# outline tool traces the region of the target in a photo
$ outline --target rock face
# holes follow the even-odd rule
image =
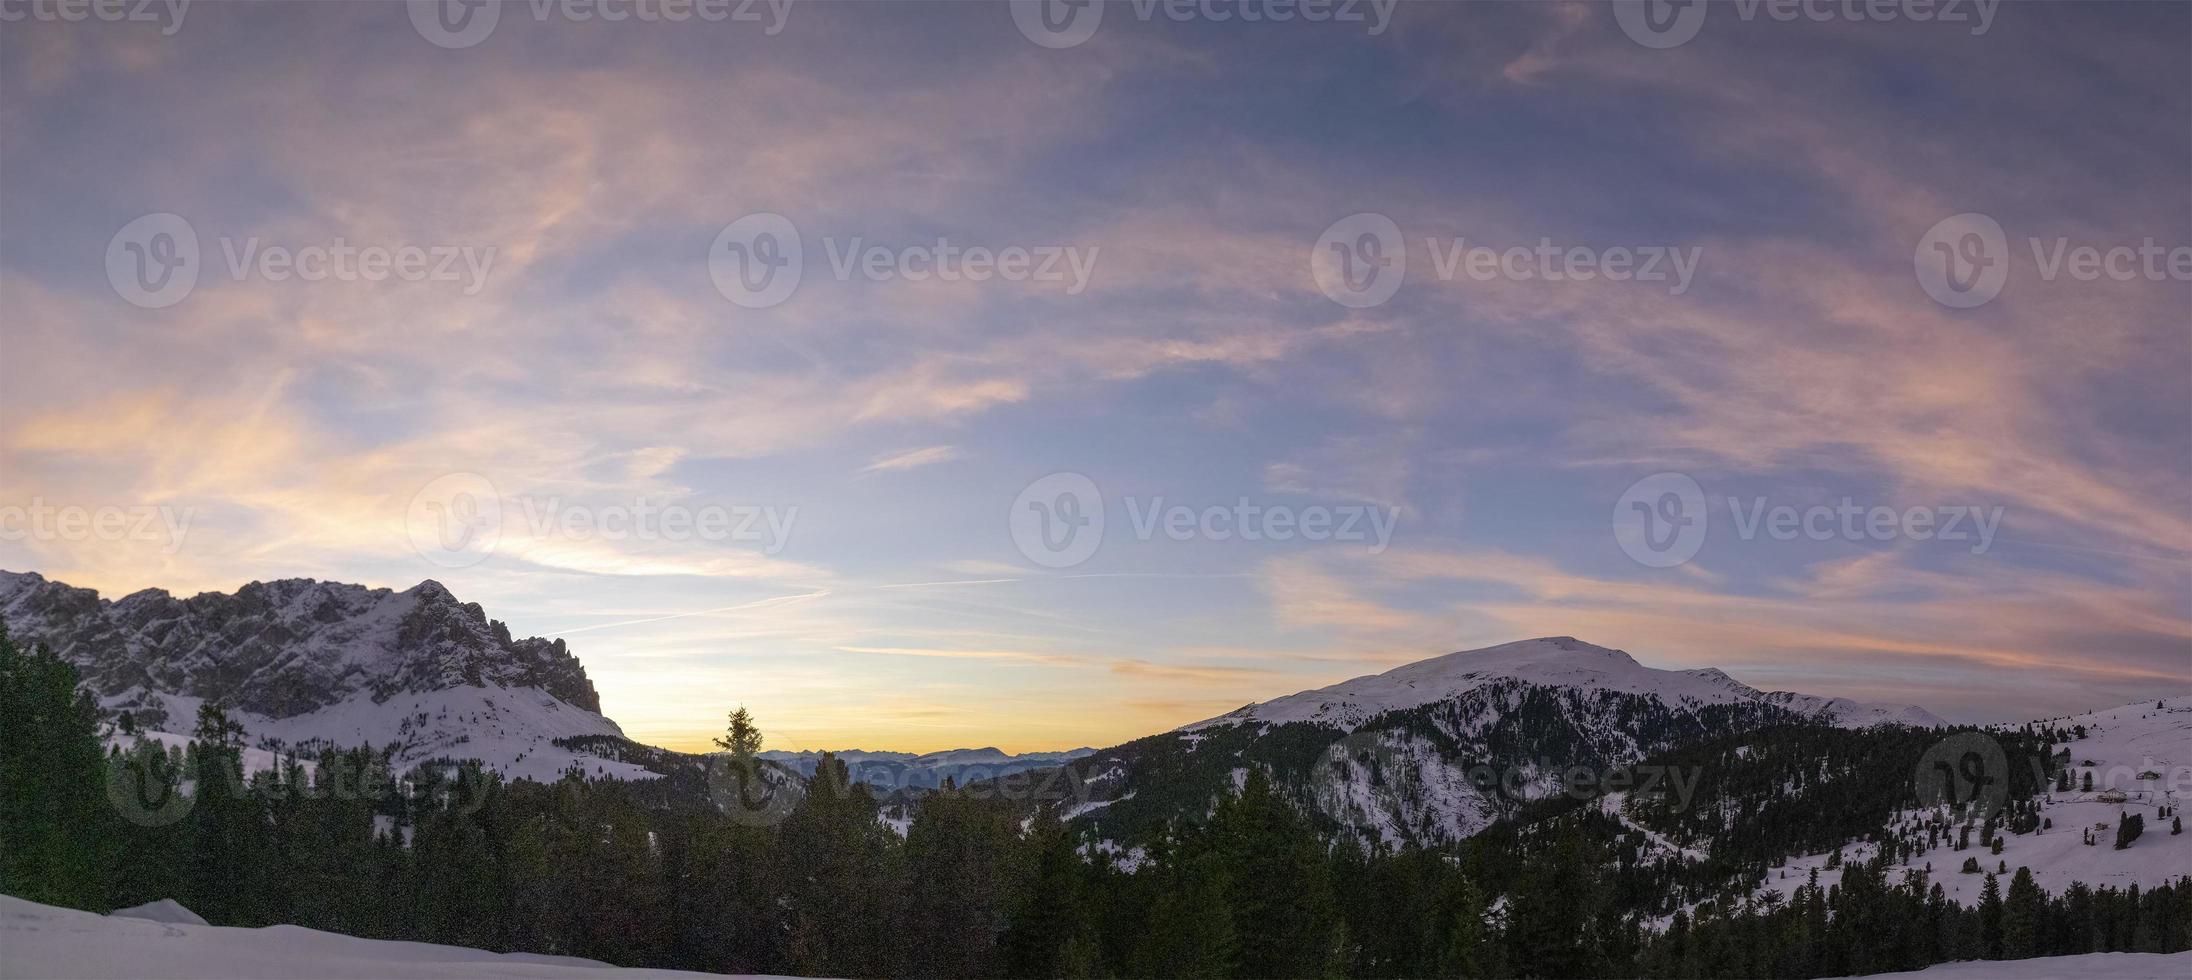
[[[219,701],[230,709],[276,720],[305,715],[363,695],[375,702],[461,687],[535,689],[565,703],[598,714],[600,701],[582,666],[559,639],[513,638],[503,623],[488,619],[478,604],[461,602],[431,579],[403,592],[305,579],[250,583],[232,594],[208,593],[180,599],[155,588],[113,600],[35,574],[0,571],[0,619],[18,642],[41,643],[76,665],[86,683],[111,711],[132,710],[138,723],[152,728],[167,723],[164,694]]]

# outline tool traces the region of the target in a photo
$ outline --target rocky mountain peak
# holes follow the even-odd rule
[[[417,694],[464,686],[538,689],[567,704],[599,714],[599,699],[583,667],[560,640],[512,637],[506,625],[489,619],[479,604],[461,602],[441,583],[428,579],[402,592],[306,578],[248,583],[232,593],[207,592],[181,600],[158,588],[139,591],[116,601],[30,573],[0,572],[0,618],[18,639],[45,644],[77,665],[87,684],[109,705],[156,703],[155,694],[219,700],[232,708],[275,719],[304,714],[364,693],[378,703],[400,694]]]

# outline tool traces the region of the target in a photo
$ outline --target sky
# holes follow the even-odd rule
[[[985,3],[576,3],[145,4],[120,20],[8,0],[0,26],[0,565],[100,590],[193,593],[298,576],[404,589],[430,577],[525,635],[566,636],[628,735],[694,749],[743,703],[777,749],[1026,750],[1111,744],[1416,659],[1533,636],[1570,634],[1663,667],[1717,666],[1755,687],[1921,704],[1954,721],[2016,721],[2192,689],[2192,8],[2180,3],[1641,8],[1585,3],[1032,7]]]

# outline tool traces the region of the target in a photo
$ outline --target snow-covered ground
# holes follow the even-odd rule
[[[1623,651],[1600,647],[1568,637],[1545,637],[1448,655],[1408,664],[1390,671],[1268,701],[1183,727],[1182,732],[1243,723],[1277,724],[1313,721],[1350,731],[1381,712],[1418,707],[1453,698],[1486,683],[1511,678],[1545,686],[1650,695],[1672,708],[1747,702],[1768,703],[1850,727],[1894,723],[1928,727],[1946,724],[1928,711],[1913,706],[1873,704],[1785,692],[1766,693],[1742,684],[1718,669],[1668,670],[1646,667]]]
[[[311,758],[318,748],[397,747],[395,760],[399,768],[431,759],[474,759],[507,778],[553,782],[574,764],[590,775],[630,779],[655,778],[641,766],[563,749],[553,744],[555,738],[595,735],[621,735],[619,728],[602,716],[559,700],[537,689],[462,686],[426,692],[398,694],[379,704],[363,693],[313,712],[275,720],[244,712],[230,712],[230,719],[244,727],[246,746],[257,746],[264,739],[277,740],[287,752]],[[200,699],[159,694],[173,723],[194,723]],[[245,762],[254,771],[275,765],[275,754],[248,747]],[[149,731],[142,735],[169,745],[187,744],[189,736]],[[133,740],[119,736],[125,747]]]
[[[2168,954],[2120,953],[2097,953],[2007,961],[1970,961],[1938,965],[1919,971],[1869,975],[1865,980],[2096,980],[2179,980],[2192,975],[2192,951]]]
[[[289,926],[249,929],[208,926],[187,921],[196,918],[172,903],[154,903],[161,908],[105,916],[0,896],[0,980],[65,980],[69,978],[191,980],[291,980],[371,978],[378,980],[502,978],[575,978],[609,980],[713,976],[686,972],[623,969],[579,958],[497,953],[433,944],[369,940]]]
[[[2001,834],[2005,850],[1998,857],[1976,843],[1962,852],[1940,847],[1912,859],[1917,868],[1932,863],[1931,880],[1941,884],[1949,897],[1965,905],[1977,904],[1985,875],[1958,873],[1966,857],[1976,857],[1984,871],[2030,867],[2037,885],[2053,894],[2076,882],[2122,888],[2135,883],[2145,888],[2192,874],[2192,832],[2171,836],[2169,819],[2156,817],[2158,807],[2192,805],[2192,695],[2145,701],[2044,723],[2065,729],[2084,724],[2089,737],[2068,742],[2074,785],[2083,786],[2083,773],[2092,772],[2094,790],[2044,794],[2041,814],[2053,827],[2030,834]],[[1826,853],[1792,859],[1786,868],[1771,870],[1763,888],[1789,895],[1818,867],[1822,884],[1838,883],[1842,871],[1826,869]],[[2144,814],[2144,833],[2126,850],[2113,849],[2115,827],[2126,813]],[[1845,862],[1870,859],[1875,849],[1855,843],[1842,851]],[[2103,802],[2096,798],[2111,790],[2125,794],[2125,802]],[[1890,866],[1889,882],[1899,882],[1909,865]],[[2096,843],[2084,844],[2084,831],[2091,830]]]

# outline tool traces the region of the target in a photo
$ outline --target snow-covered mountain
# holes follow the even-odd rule
[[[1081,748],[1059,752],[1006,753],[994,747],[953,749],[924,754],[883,751],[848,750],[831,753],[844,762],[853,781],[887,790],[902,788],[934,789],[947,777],[960,785],[1019,772],[1062,765],[1095,753],[1094,748]],[[773,750],[760,753],[761,758],[786,766],[804,776],[812,776],[822,752]]]
[[[294,753],[322,746],[394,746],[399,764],[436,759],[477,759],[512,777],[552,778],[572,764],[609,774],[644,776],[641,768],[557,748],[552,740],[578,736],[621,736],[621,729],[599,713],[599,699],[580,662],[560,639],[514,638],[503,624],[430,579],[402,592],[303,579],[248,584],[233,594],[207,593],[183,599],[153,588],[114,600],[30,573],[0,572],[0,619],[19,642],[43,644],[72,663],[111,718],[128,713],[132,729],[188,734],[200,703],[216,700],[244,727],[250,744]]]
[[[1644,695],[1670,706],[1697,706],[1751,702],[1773,705],[1814,720],[1856,728],[1883,722],[1933,728],[1947,723],[1924,709],[1908,705],[1874,704],[1788,692],[1762,692],[1741,683],[1715,667],[1675,672],[1643,666],[1625,652],[1592,645],[1570,637],[1545,637],[1456,653],[1409,664],[1390,671],[1247,706],[1230,713],[1183,727],[1184,732],[1242,723],[1277,724],[1307,722],[1351,731],[1376,715],[1446,701],[1498,681],[1517,681],[1540,686]]]
[[[1385,843],[1453,841],[1472,835],[1525,802],[1558,792],[1578,773],[1601,777],[1675,745],[1775,724],[1816,723],[1858,728],[1887,723],[1934,727],[1943,723],[1923,708],[1755,690],[1714,669],[1682,671],[1647,668],[1626,653],[1565,637],[1547,637],[1457,653],[1257,704],[1068,763],[1066,784],[1082,799],[1075,815],[1110,839],[1127,841],[1168,820],[1197,817],[1253,766],[1269,771],[1278,786],[1338,826]]]

